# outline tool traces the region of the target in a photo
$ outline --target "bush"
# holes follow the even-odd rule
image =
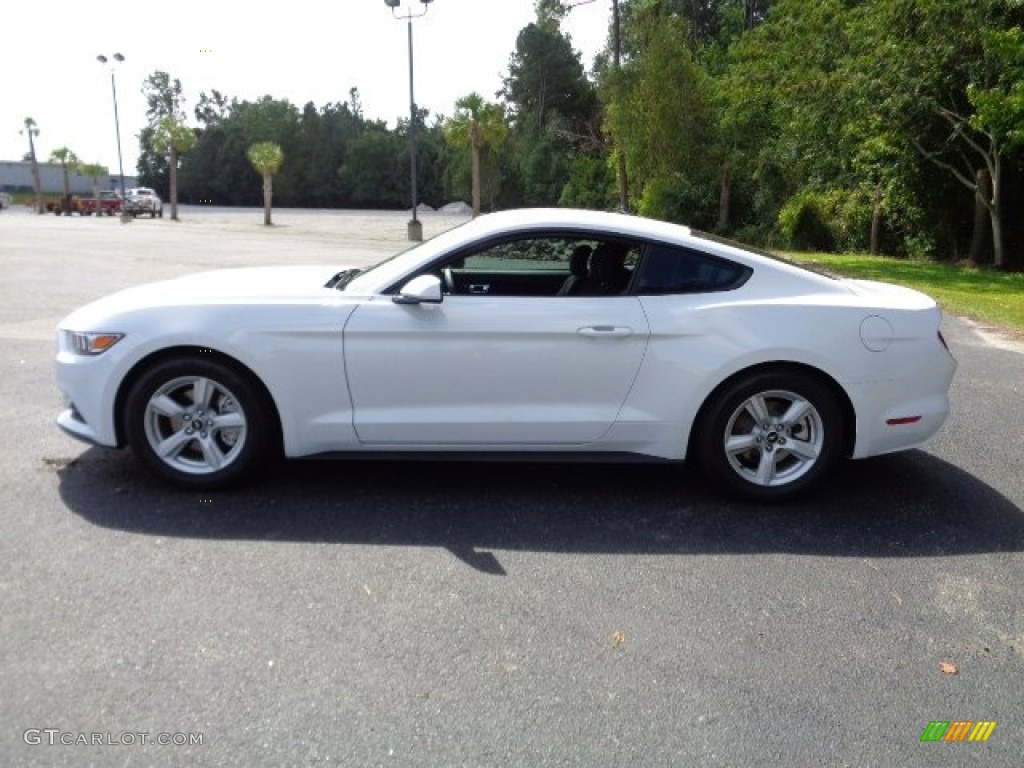
[[[717,190],[710,186],[694,183],[679,173],[671,177],[653,179],[647,182],[638,206],[640,214],[646,217],[684,224],[702,230],[710,231],[714,227],[717,215]]]
[[[830,229],[822,195],[810,190],[803,190],[788,200],[779,212],[779,228],[789,247],[799,250],[824,251],[834,251],[835,242]]]
[[[778,219],[780,231],[790,247],[802,250],[833,251],[862,251],[868,249],[873,206],[870,195],[860,190],[835,189],[822,192],[806,189],[791,197],[783,206]]]
[[[569,170],[569,180],[563,188],[559,202],[563,206],[604,210],[613,209],[617,203],[616,178],[606,159],[599,156],[579,155],[572,160]]]

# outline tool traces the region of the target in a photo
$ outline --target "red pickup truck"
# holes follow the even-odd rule
[[[99,207],[100,207],[99,213],[111,216],[121,211],[122,207],[122,201],[120,195],[116,191],[110,190],[105,190],[100,193]],[[82,197],[77,200],[77,210],[82,215],[92,215],[96,210],[96,200],[92,197]]]

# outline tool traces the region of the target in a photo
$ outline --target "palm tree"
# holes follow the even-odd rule
[[[49,162],[54,163],[59,163],[62,169],[63,183],[63,200],[61,208],[67,215],[71,215],[71,198],[69,178],[69,168],[77,168],[79,160],[73,151],[65,146],[52,151],[49,158]]]
[[[34,119],[27,116],[24,120],[24,128],[20,133],[28,136],[30,147],[29,160],[30,158],[35,199],[34,204],[37,213],[42,214],[44,211],[41,199],[41,184],[38,163],[34,143],[34,137],[39,136],[39,130]]]
[[[272,177],[280,168],[283,162],[284,156],[280,146],[273,142],[259,142],[250,146],[247,153],[248,158],[258,172],[262,175],[263,181],[264,211],[264,225],[271,225],[272,183]]]
[[[79,164],[78,168],[78,172],[90,178],[92,182],[93,192],[95,203],[95,212],[98,220],[102,212],[99,183],[100,178],[109,174],[107,167],[94,163],[89,164]]]
[[[500,104],[487,102],[478,93],[474,92],[456,101],[456,113],[445,125],[444,134],[447,141],[454,146],[462,148],[470,147],[472,154],[472,187],[473,217],[479,215],[481,207],[481,180],[480,157],[481,150],[486,147],[496,147],[504,141],[508,132],[504,110]]]
[[[195,133],[182,122],[171,116],[166,116],[159,119],[153,127],[151,145],[154,151],[160,153],[166,153],[169,159],[171,219],[178,220],[177,209],[177,168],[179,156],[189,151],[195,147],[197,140]]]

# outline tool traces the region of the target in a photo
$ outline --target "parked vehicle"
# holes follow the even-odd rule
[[[158,216],[162,218],[163,213],[162,201],[152,188],[129,188],[125,194],[124,210],[134,217],[147,213],[151,218]]]
[[[830,277],[681,226],[618,214],[573,210],[517,210],[481,216],[368,269],[292,266],[219,270],[129,289],[84,306],[61,322],[58,333],[57,380],[66,402],[57,424],[74,437],[103,446],[129,445],[151,470],[183,487],[209,490],[252,475],[267,457],[355,453],[399,456],[421,451],[478,458],[576,456],[610,460],[627,453],[653,460],[679,461],[692,456],[718,484],[750,499],[787,499],[821,481],[842,457],[862,458],[921,446],[939,430],[950,411],[948,394],[956,364],[940,332],[941,313],[931,297],[897,285]]]
[[[68,195],[67,196],[45,197],[40,198],[41,203],[46,212],[51,212],[58,216],[63,214],[70,215],[79,211],[78,205],[79,200],[76,196]]]
[[[0,211],[11,207],[12,201],[11,196],[7,193],[0,192]]]
[[[100,205],[100,215],[104,214],[110,216],[120,212],[122,208],[122,201],[119,193],[113,190],[102,190],[100,194],[99,207]],[[79,214],[87,216],[95,214],[96,202],[95,197],[88,197],[86,198],[80,198],[77,202],[77,207]]]

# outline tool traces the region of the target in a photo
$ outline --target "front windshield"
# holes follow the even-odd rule
[[[420,243],[415,244],[341,282],[333,286],[348,293],[359,294],[375,293],[383,290],[407,274],[411,277],[418,266],[431,261],[446,250],[463,241],[466,235],[460,230],[472,224],[474,220],[469,220]]]

